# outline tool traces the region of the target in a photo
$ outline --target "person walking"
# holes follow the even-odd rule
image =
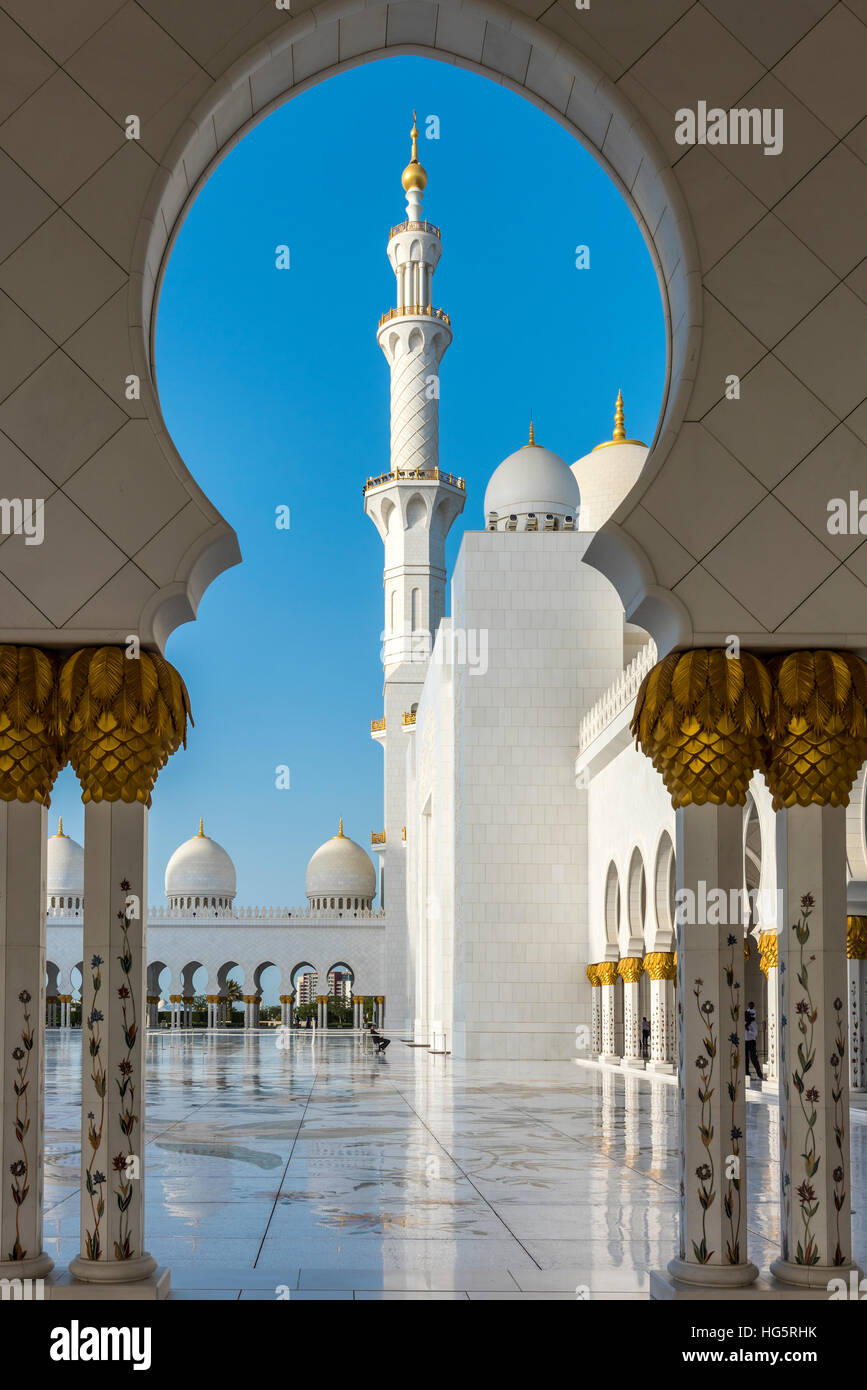
[[[750,1001],[745,1012],[744,1020],[745,1024],[744,1034],[746,1057],[746,1071],[748,1078],[750,1074],[750,1064],[752,1061],[758,1080],[763,1081],[763,1074],[760,1066],[757,1049],[758,1027],[754,1001]]]
[[[649,1020],[643,1015],[641,1022],[641,1034],[642,1056],[645,1060],[649,1060],[649,1051],[651,1030]]]

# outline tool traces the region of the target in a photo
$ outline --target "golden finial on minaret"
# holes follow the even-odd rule
[[[619,388],[615,405],[614,428],[612,438],[596,445],[593,451],[613,445],[622,444],[636,445],[640,447],[646,447],[642,441],[626,438],[624,405],[622,392]]]
[[[338,836],[342,838],[344,837],[343,820],[342,816],[339,820],[339,829]]]
[[[58,822],[58,828],[57,837],[64,837],[63,827],[62,822],[62,815]]]
[[[200,817],[200,821],[199,825],[198,836],[196,837],[204,837],[203,824],[203,817]]]
[[[416,114],[414,109],[413,114],[413,124],[411,132],[412,145],[411,150],[411,160],[402,173],[402,186],[407,193],[412,189],[424,190],[427,180],[427,173],[418,160],[418,138],[419,132],[417,127]]]
[[[626,434],[624,424],[624,407],[623,403],[622,390],[619,388],[615,408],[615,426],[612,437],[613,440],[622,441],[626,439]]]

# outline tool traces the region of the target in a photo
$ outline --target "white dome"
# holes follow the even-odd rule
[[[579,490],[574,475],[564,460],[554,452],[536,444],[532,441],[506,458],[497,468],[489,481],[484,500],[485,517],[490,526],[491,514],[496,516],[499,530],[510,517],[523,518],[534,513],[541,531],[549,515],[559,520],[567,518],[577,521],[580,499]]]
[[[189,896],[193,898],[191,906],[220,905],[209,903],[208,899],[224,899],[223,906],[236,895],[236,876],[234,864],[227,852],[215,841],[204,834],[201,820],[199,833],[179,846],[168,861],[165,876],[165,893],[170,900]]]
[[[376,893],[376,872],[370,857],[363,848],[343,833],[341,820],[339,833],[327,841],[313,854],[307,866],[305,886],[306,895],[316,906],[329,907],[331,898],[335,898],[335,906],[339,905],[337,900],[342,897],[345,906],[355,906],[354,899],[359,899],[358,906],[369,907]],[[327,900],[318,903],[319,898]]]
[[[84,887],[84,848],[71,838],[63,833],[61,818],[57,834],[49,838],[47,844],[47,892],[49,899],[53,896],[82,896]]]
[[[641,473],[648,453],[648,447],[640,441],[626,438],[622,394],[618,393],[615,409],[615,430],[612,438],[596,446],[592,452],[580,458],[572,465],[571,470],[579,485],[581,500],[581,509],[579,527],[581,531],[598,531],[613,514],[631,490]]]

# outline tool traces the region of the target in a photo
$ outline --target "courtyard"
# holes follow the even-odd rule
[[[294,1034],[280,1048],[277,1033],[153,1034],[147,1037],[146,1246],[161,1265],[170,1266],[173,1299],[646,1299],[651,1268],[664,1267],[676,1250],[678,1169],[676,1087],[648,1076],[553,1062],[464,1062],[407,1046],[397,1038],[383,1059],[364,1035]],[[45,1248],[61,1270],[79,1250],[80,1034],[52,1029],[47,1034],[45,1206]],[[779,1242],[777,1106],[773,1098],[752,1094],[748,1106],[749,1257],[763,1269],[774,1256]],[[867,1179],[867,1126],[852,1113],[852,1187],[857,1195]],[[857,1201],[853,1217],[854,1257],[862,1266],[867,1255],[867,1217]]]

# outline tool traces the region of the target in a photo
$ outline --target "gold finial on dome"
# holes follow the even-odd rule
[[[64,835],[62,821],[62,817],[63,816],[59,817],[58,826],[57,837],[65,837]]]
[[[427,174],[424,168],[420,163],[418,157],[418,138],[419,132],[417,127],[416,112],[413,110],[413,126],[411,132],[412,147],[411,152],[411,160],[404,170],[402,176],[402,186],[407,193],[413,188],[423,192],[427,182]]]
[[[534,424],[531,416],[529,428],[528,446],[536,447],[536,444],[534,430]]]
[[[619,389],[615,405],[614,428],[612,438],[596,445],[593,451],[613,445],[622,444],[636,445],[640,447],[647,447],[642,441],[626,438],[624,406],[622,394],[622,390]]]
[[[342,816],[339,820],[339,827],[338,838],[344,838],[343,821]]]
[[[203,817],[200,818],[199,828],[197,838],[204,838],[203,823]]]

